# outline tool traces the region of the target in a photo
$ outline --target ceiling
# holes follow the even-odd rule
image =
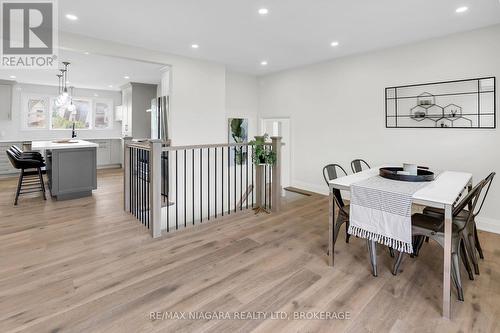
[[[225,64],[229,69],[251,73],[258,75],[372,50],[385,48],[500,23],[500,0],[209,0],[84,0],[59,0],[60,30],[189,57],[209,60]],[[454,11],[461,6],[468,6],[469,10],[461,15]],[[258,14],[259,8],[267,8],[270,14],[263,16]],[[64,17],[69,13],[76,15],[79,20],[71,21]],[[339,41],[339,47],[330,46],[331,41]],[[199,49],[192,49],[191,44],[199,44]],[[259,65],[264,59],[268,62],[267,66]]]
[[[142,62],[125,59],[65,50],[60,50],[59,55],[60,62],[66,61],[70,62],[69,71],[69,86],[73,86],[77,88],[84,88],[104,90],[120,90],[120,86],[132,81],[142,83],[159,84],[161,79],[161,70],[166,65]],[[58,86],[58,80],[56,76],[60,72],[57,70],[8,70],[0,69],[0,79],[10,80],[14,80],[21,83],[25,83]],[[12,74],[16,78],[11,78]]]

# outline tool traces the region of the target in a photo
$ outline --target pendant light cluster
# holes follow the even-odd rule
[[[56,99],[55,103],[58,108],[64,108],[71,112],[77,111],[73,103],[72,95],[73,91],[73,87],[70,87],[71,93],[70,95],[67,85],[69,81],[69,72],[68,68],[70,64],[69,62],[63,62],[64,69],[60,69],[60,73],[56,75],[58,78],[59,83],[58,86],[58,96]]]

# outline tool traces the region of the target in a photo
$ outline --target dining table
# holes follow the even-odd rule
[[[472,173],[453,171],[440,171],[436,176],[434,180],[430,181],[412,195],[412,205],[419,205],[443,209],[444,211],[444,231],[445,235],[443,269],[443,285],[442,308],[442,316],[447,319],[451,319],[451,255],[452,233],[452,212],[454,207],[463,193],[472,189]],[[334,248],[336,238],[335,229],[336,218],[338,214],[339,207],[335,204],[334,195],[334,190],[346,191],[350,191],[352,185],[363,181],[373,177],[379,177],[379,167],[365,170],[360,172],[335,179],[329,181],[329,247],[329,265],[334,266],[335,253]]]

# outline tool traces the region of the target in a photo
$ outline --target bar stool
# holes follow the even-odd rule
[[[11,146],[6,152],[13,167],[21,171],[19,178],[14,205],[17,205],[19,196],[23,194],[42,192],[44,200],[46,200],[45,188],[42,174],[42,170],[45,166],[43,158],[38,152],[24,152],[15,146]]]

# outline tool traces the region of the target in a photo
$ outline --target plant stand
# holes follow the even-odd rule
[[[256,215],[260,213],[263,213],[270,214],[270,212],[265,206],[262,200],[263,180],[263,176],[265,164],[259,164],[257,165],[256,166],[256,205],[253,209]]]

